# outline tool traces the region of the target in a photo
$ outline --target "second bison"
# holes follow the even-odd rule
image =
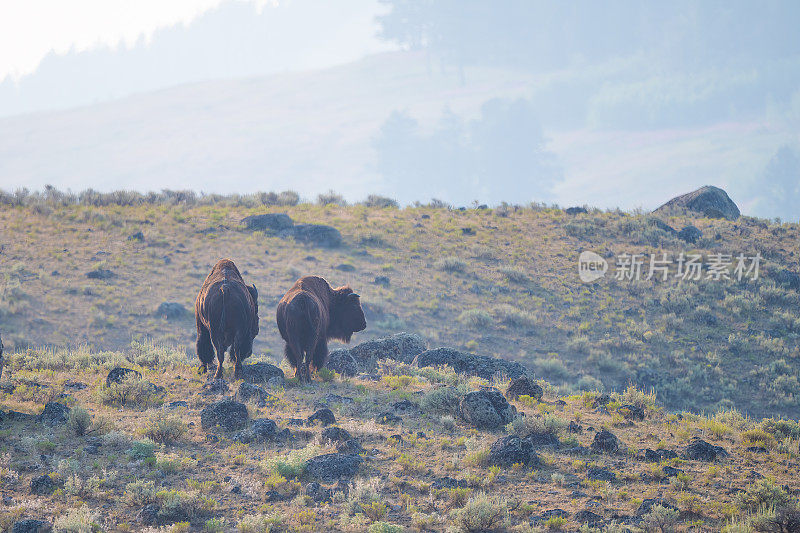
[[[286,343],[285,352],[288,361],[295,369],[295,375],[302,382],[310,382],[310,366],[318,370],[326,364],[328,354],[327,341],[334,338],[349,343],[352,333],[366,329],[366,320],[360,302],[360,297],[348,286],[333,289],[324,278],[313,276],[305,276],[297,281],[279,302],[276,315],[279,332]]]
[[[252,354],[253,340],[259,332],[258,317],[258,293],[255,285],[247,286],[244,282],[238,269],[231,259],[221,259],[214,267],[204,282],[196,300],[195,309],[197,332],[197,353],[201,363],[200,372],[206,372],[216,353],[218,362],[214,378],[222,378],[225,351],[230,347],[230,356],[234,363],[234,379],[240,379],[242,361]]]

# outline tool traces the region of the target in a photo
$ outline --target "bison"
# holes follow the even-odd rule
[[[198,372],[205,373],[213,360],[215,350],[218,362],[214,378],[222,378],[223,374],[222,368],[226,349],[230,348],[230,356],[234,363],[234,379],[240,379],[242,361],[251,355],[253,341],[259,330],[258,305],[257,301],[258,293],[255,285],[247,286],[244,282],[239,271],[231,259],[220,259],[204,282],[196,299],[195,308],[197,331],[197,354],[201,363]]]
[[[2,378],[3,366],[4,366],[3,351],[3,346],[2,339],[0,336],[0,379]]]
[[[360,302],[360,298],[348,285],[333,289],[325,279],[315,276],[306,276],[299,279],[283,297],[278,304],[276,315],[279,332],[286,343],[285,350],[286,358],[295,370],[295,376],[302,382],[310,382],[310,365],[317,371],[325,365],[328,355],[327,340],[336,339],[348,343],[353,333],[364,330],[366,326],[366,320]]]

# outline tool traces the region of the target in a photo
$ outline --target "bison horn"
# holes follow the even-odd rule
[[[360,298],[360,295],[356,293],[352,293],[348,296],[351,298]]]

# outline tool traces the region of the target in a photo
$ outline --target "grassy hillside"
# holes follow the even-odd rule
[[[278,299],[300,274],[320,274],[335,284],[350,283],[363,297],[370,326],[355,341],[402,331],[419,333],[431,347],[446,346],[519,361],[566,392],[583,389],[620,390],[631,383],[653,392],[668,409],[714,410],[733,407],[756,416],[779,414],[796,418],[800,412],[798,291],[773,279],[782,269],[797,273],[799,232],[796,224],[777,225],[745,217],[736,222],[675,217],[663,221],[678,229],[692,223],[704,233],[696,244],[689,244],[654,225],[650,216],[598,211],[569,217],[561,209],[529,208],[448,210],[429,207],[398,209],[301,204],[282,208],[246,205],[254,200],[240,199],[238,207],[223,203],[208,206],[6,207],[0,214],[0,261],[2,334],[7,347],[36,355],[47,345],[89,346],[93,350],[125,350],[134,342],[149,338],[192,354],[194,337],[193,315],[168,321],[155,312],[162,302],[178,302],[190,311],[200,284],[218,258],[231,257],[260,292],[261,330],[255,352],[278,360],[282,352],[273,312]],[[621,281],[613,280],[614,254],[690,253],[762,254],[759,280]],[[242,228],[242,217],[267,211],[288,213],[295,221],[328,224],[340,229],[345,245],[332,249],[318,248]],[[577,278],[578,254],[588,249],[609,257],[610,270],[605,279],[586,285]],[[110,279],[88,279],[86,273],[100,268],[112,271]],[[129,238],[142,231],[144,241]],[[377,277],[388,277],[388,283],[375,283]]]

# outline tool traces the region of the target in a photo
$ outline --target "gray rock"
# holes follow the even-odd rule
[[[48,402],[45,406],[43,411],[39,416],[39,420],[44,424],[53,427],[64,425],[67,422],[70,410],[67,406],[56,402]]]
[[[260,387],[247,382],[242,382],[239,387],[236,394],[236,399],[241,402],[247,402],[252,400],[257,406],[261,407],[278,402],[279,398],[269,393]]]
[[[140,522],[144,525],[155,525],[158,523],[158,519],[159,507],[155,504],[148,504],[138,511],[138,518]]]
[[[268,213],[270,214],[255,215],[246,217],[241,221],[248,230],[275,231],[285,230],[291,228],[294,224],[291,218],[286,213]]]
[[[324,426],[328,426],[336,423],[335,417],[332,411],[328,408],[323,408],[318,410],[307,418],[307,425],[315,425],[316,423],[320,423]]]
[[[696,227],[692,225],[687,225],[682,228],[677,234],[678,238],[688,243],[695,244],[702,236],[702,231]]]
[[[784,286],[795,290],[800,291],[800,275],[787,269],[781,269],[770,273],[770,277],[777,283]]]
[[[677,231],[666,223],[659,219],[654,217],[648,217],[646,221],[648,225],[655,227],[667,233],[676,235]]]
[[[697,437],[694,437],[683,451],[681,457],[685,459],[707,461],[713,461],[729,456],[728,452],[722,447],[713,445]]]
[[[665,450],[661,449],[659,450],[645,449],[643,457],[645,461],[650,462],[660,462],[663,460],[667,460],[678,457],[674,451],[670,450]]]
[[[416,356],[413,363],[420,367],[449,365],[458,373],[476,376],[489,380],[497,373],[505,374],[508,378],[515,379],[526,374],[526,369],[519,363],[486,356],[481,356],[463,352],[449,348],[437,348],[423,352]]]
[[[645,416],[645,412],[643,408],[632,404],[626,404],[621,406],[616,410],[620,413],[627,419],[634,420],[644,420]]]
[[[229,387],[227,381],[223,379],[211,378],[203,385],[202,389],[201,394],[205,395],[220,394],[224,394],[229,391]]]
[[[616,481],[617,477],[615,473],[612,472],[606,468],[602,467],[590,467],[587,472],[587,478],[591,480],[602,481],[607,481],[611,482]]]
[[[420,407],[416,404],[407,399],[402,400],[392,404],[392,409],[397,413],[403,415],[414,414],[420,412]]]
[[[24,519],[19,521],[15,522],[11,530],[11,533],[48,533],[52,531],[52,525],[42,520],[30,519]]]
[[[588,211],[585,207],[575,206],[577,207],[570,207],[565,209],[565,213],[569,215],[585,214],[589,212]]]
[[[488,461],[490,465],[506,467],[516,464],[539,464],[540,460],[538,456],[534,451],[530,442],[515,435],[509,435],[494,442],[490,447]]]
[[[346,441],[338,443],[336,447],[338,452],[343,454],[356,455],[363,453],[364,449],[358,440],[354,438],[351,438]]]
[[[376,422],[383,424],[392,425],[398,424],[398,423],[402,422],[402,418],[399,416],[391,412],[384,412],[379,414],[376,418]]]
[[[185,307],[179,303],[173,302],[162,302],[158,307],[154,314],[156,317],[160,317],[169,320],[174,320],[182,318],[187,315],[187,311]]]
[[[619,451],[619,439],[606,429],[604,429],[596,433],[591,446],[591,450],[596,453],[604,452],[609,453],[613,453]]]
[[[351,354],[349,349],[337,349],[330,352],[325,367],[338,373],[343,376],[349,376],[351,377],[357,375],[360,371],[359,365],[355,358]]]
[[[139,380],[142,376],[139,371],[133,369],[121,367],[116,367],[108,373],[106,380],[106,387],[110,387],[113,383],[121,383],[129,374],[133,374]]]
[[[259,363],[244,365],[242,367],[242,379],[247,382],[260,385],[263,384],[282,384],[285,380],[284,372],[277,366],[264,362],[257,362]]]
[[[681,469],[680,469],[667,465],[662,468],[663,473],[668,477],[673,477],[685,472]]]
[[[145,238],[143,232],[139,231],[128,237],[128,240],[133,241],[144,242]]]
[[[242,403],[231,400],[222,400],[209,405],[201,411],[201,427],[205,430],[211,429],[218,426],[227,431],[241,430],[247,425],[248,415],[247,407]]]
[[[529,396],[537,401],[540,401],[543,395],[543,388],[540,386],[527,376],[522,376],[511,381],[506,391],[505,396],[509,399],[516,399],[520,396],[524,395]]]
[[[431,483],[431,488],[437,490],[445,489],[462,488],[468,488],[469,484],[466,480],[460,479],[456,479],[446,476],[442,478],[438,478]]]
[[[704,186],[699,189],[672,199],[658,208],[653,212],[667,214],[678,213],[687,211],[711,218],[725,218],[729,220],[735,220],[739,218],[740,212],[736,204],[732,201],[724,190],[711,186]]]
[[[317,482],[311,482],[306,486],[305,490],[305,494],[311,498],[315,503],[332,502],[332,494],[330,490],[322,486]]]
[[[239,432],[233,438],[234,441],[246,444],[257,442],[263,442],[273,438],[277,432],[277,424],[273,421],[269,419],[255,419],[249,428]]]
[[[35,495],[49,495],[59,488],[63,486],[63,482],[58,482],[53,480],[50,475],[47,474],[31,479],[31,493]]]
[[[417,355],[425,351],[426,347],[424,342],[419,335],[406,333],[398,333],[385,338],[375,339],[360,344],[350,349],[350,353],[362,368],[373,369],[377,360],[382,359],[390,359],[411,364]]]
[[[351,439],[352,437],[349,432],[337,426],[329,426],[324,429],[321,433],[320,437],[323,443],[334,443],[345,442]]]
[[[89,279],[94,279],[105,280],[115,278],[116,274],[110,270],[106,269],[97,269],[87,273],[86,276]]]
[[[354,265],[347,263],[343,263],[336,266],[335,269],[344,272],[354,272],[356,269]]]
[[[343,396],[331,393],[322,398],[318,400],[314,403],[314,408],[319,409],[339,404],[340,405],[352,405],[356,401],[351,397]]]
[[[559,448],[560,442],[557,436],[551,433],[545,432],[534,432],[524,437],[524,440],[530,442],[533,447],[548,447]]]
[[[636,517],[640,517],[647,514],[651,511],[653,507],[657,506],[661,506],[670,509],[680,511],[678,508],[665,500],[658,498],[648,498],[643,500],[635,513]]]
[[[597,525],[603,522],[603,517],[591,511],[587,510],[583,510],[576,513],[575,518],[577,522],[582,524]]]
[[[459,406],[459,415],[469,424],[480,429],[499,429],[512,421],[516,415],[516,409],[508,403],[504,396],[496,389],[487,387],[481,390],[470,392],[461,399]]]
[[[331,483],[343,478],[349,478],[354,476],[363,460],[359,455],[352,455],[337,453],[332,453],[314,457],[309,460],[306,469],[306,473],[311,477],[326,483]]]

